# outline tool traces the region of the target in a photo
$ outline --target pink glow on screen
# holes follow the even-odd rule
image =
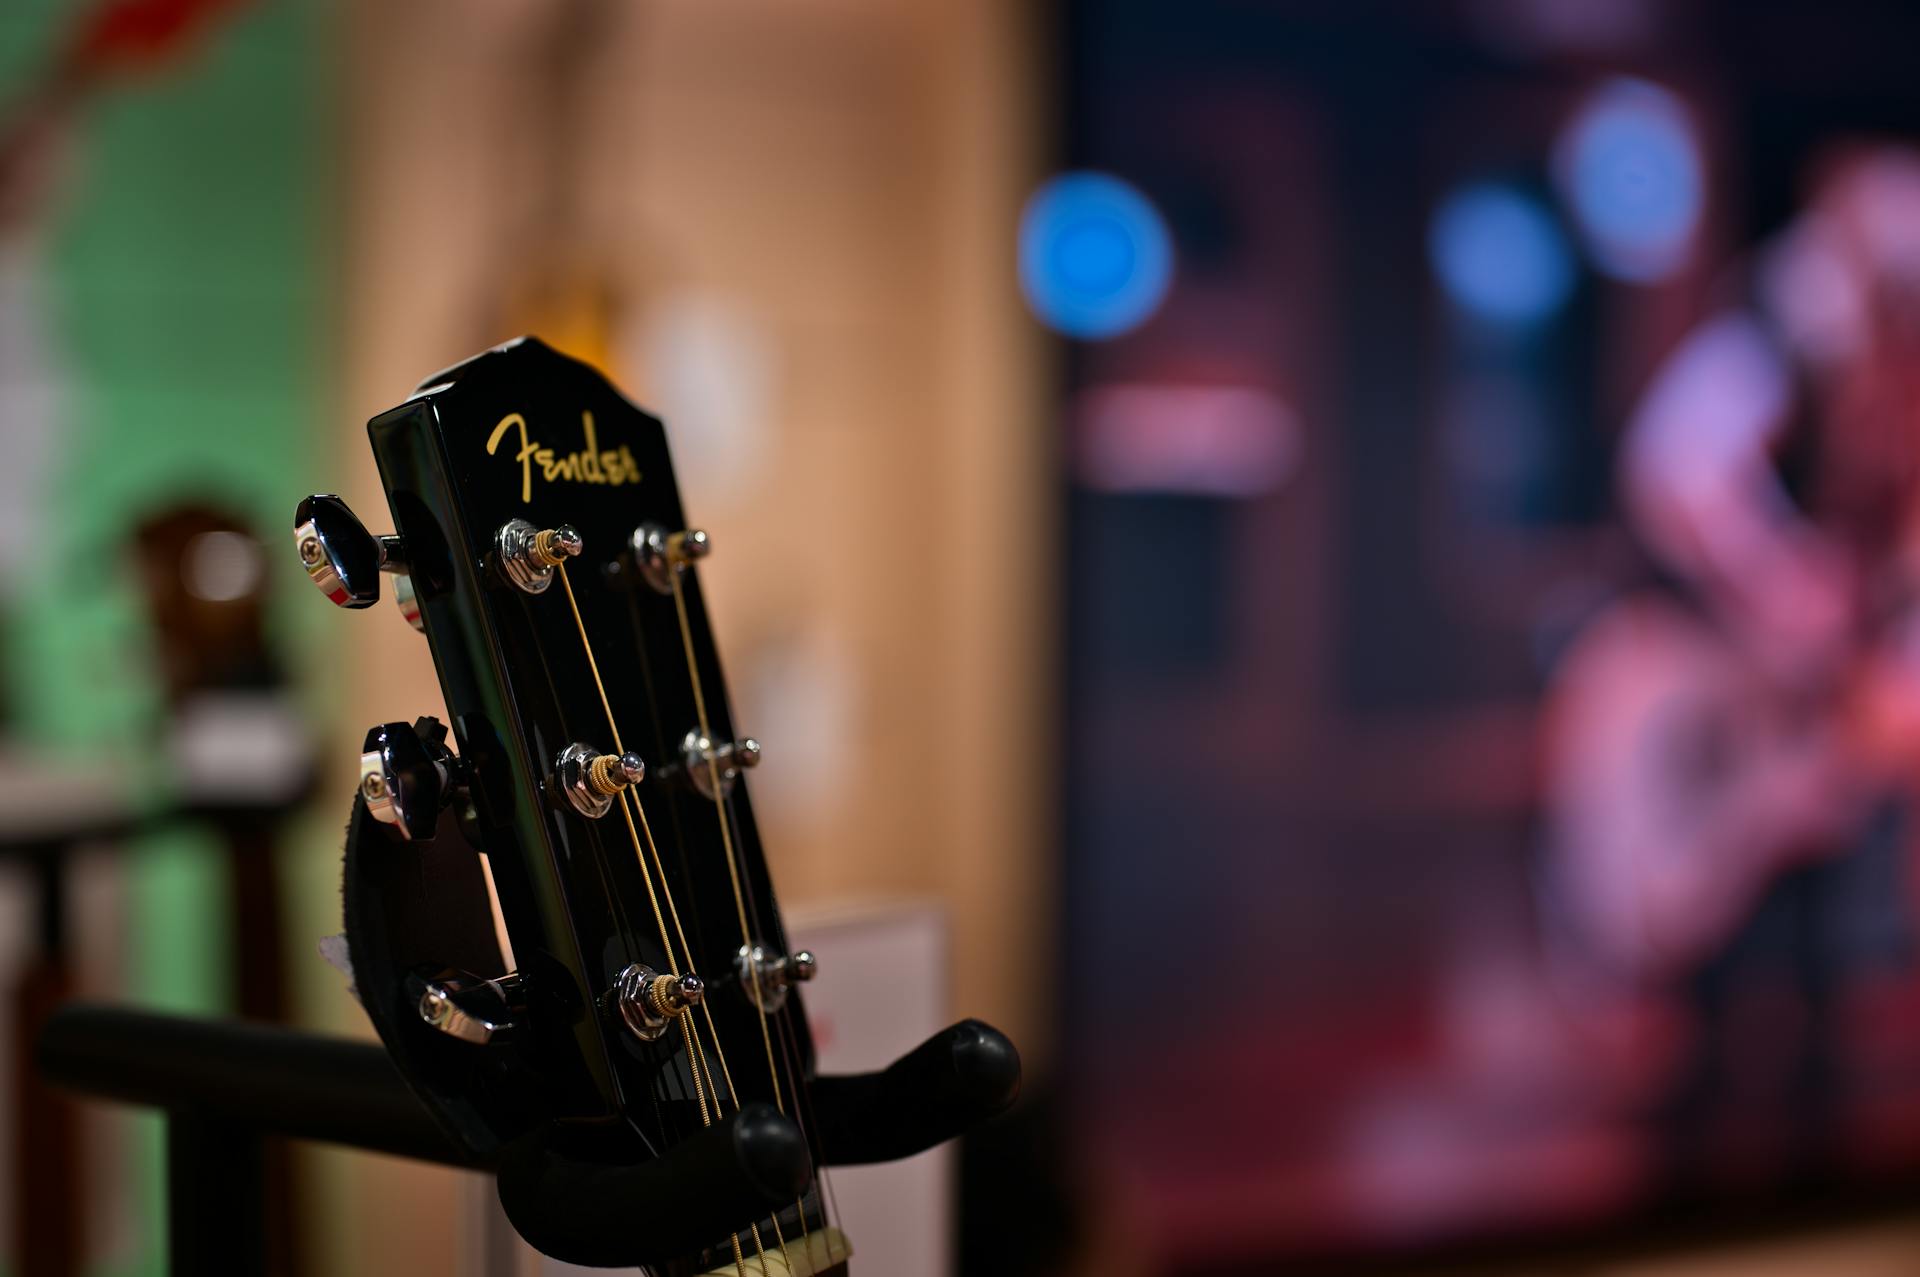
[[[1116,493],[1156,493],[1248,498],[1276,491],[1298,466],[1302,433],[1296,415],[1283,399],[1268,390],[1244,386],[1121,384],[1090,388],[1081,395],[1076,416],[1074,471],[1078,481],[1093,490]]]

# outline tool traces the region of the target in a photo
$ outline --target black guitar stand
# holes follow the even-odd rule
[[[272,897],[272,849],[275,830],[289,805],[220,798],[137,811],[105,798],[82,807],[57,801],[10,813],[0,824],[0,859],[26,868],[35,898],[33,944],[11,997],[9,1015],[23,1074],[29,1070],[26,1054],[53,1010],[73,996],[75,955],[67,903],[72,860],[81,852],[129,854],[140,838],[185,827],[210,831],[222,844],[233,897],[232,926],[243,960],[235,965],[232,998],[245,1015],[268,1020],[280,1015],[283,979],[277,938],[278,918]],[[53,1277],[74,1277],[82,1271],[87,1221],[81,1192],[86,1164],[71,1100],[46,1089],[38,1078],[23,1075],[10,1101],[14,1132],[12,1196],[16,1226],[13,1260],[21,1271]]]
[[[213,1272],[260,1277],[268,1272],[262,1168],[268,1136],[312,1140],[499,1174],[510,1218],[537,1248],[607,1256],[599,1262],[628,1264],[634,1224],[650,1192],[671,1177],[690,1176],[714,1188],[713,1218],[693,1221],[700,1228],[727,1230],[805,1182],[805,1152],[775,1112],[753,1105],[664,1158],[628,1168],[577,1162],[539,1135],[484,1158],[453,1141],[407,1086],[384,1050],[372,1044],[241,1022],[200,1019],[73,1003],[52,1014],[38,1040],[37,1063],[48,1081],[99,1098],[159,1109],[167,1116],[169,1271],[179,1275]],[[1019,1062],[1008,1039],[977,1021],[963,1021],[878,1073],[818,1079],[813,1086],[823,1146],[832,1165],[891,1160],[932,1146],[1006,1106],[1018,1081]]]
[[[481,1169],[430,1118],[377,1045],[236,1021],[205,1020],[88,1004],[70,1004],[53,1013],[38,1038],[37,1062],[47,1081],[99,1098],[163,1110],[166,1116],[169,1272],[181,1275],[226,1271],[240,1277],[264,1277],[268,1270],[263,1167],[267,1136],[310,1139],[454,1166]]]
[[[454,1040],[420,1015],[421,972],[498,972],[503,966],[480,863],[453,807],[428,812],[417,837],[398,838],[356,799],[348,828],[343,875],[345,933],[358,998],[421,1109],[460,1152],[461,1162],[496,1169],[502,1208],[520,1236],[541,1253],[581,1266],[664,1265],[792,1206],[812,1179],[809,1132],[770,1105],[753,1102],[658,1156],[636,1158],[621,1128],[562,1120],[540,1104],[553,1088],[532,1075],[521,1052]],[[896,1160],[952,1138],[1011,1104],[1020,1084],[1020,1058],[1008,1038],[983,1023],[968,1019],[945,1030],[879,1073],[812,1079],[813,1146],[828,1166]],[[383,754],[391,791],[407,800],[439,779],[425,752],[410,760],[400,747],[412,741],[440,742],[445,729],[427,718],[414,725],[387,723],[370,732],[366,748]]]
[[[357,800],[347,839],[343,892],[354,988],[385,1046],[245,1022],[190,1018],[72,1003],[53,1012],[38,1038],[37,1063],[46,1081],[96,1097],[160,1109],[167,1115],[169,1271],[266,1277],[270,1253],[264,1185],[268,1137],[315,1140],[496,1174],[503,1211],[525,1241],[543,1253],[581,1265],[635,1267],[687,1255],[793,1203],[810,1182],[815,1151],[827,1166],[903,1159],[955,1136],[1010,1105],[1019,1088],[1020,1058],[1008,1038],[975,1019],[947,1028],[879,1073],[813,1078],[810,1135],[770,1105],[752,1102],[660,1155],[636,1160],[583,1127],[543,1112],[519,1054],[453,1040],[423,1022],[409,977],[430,958],[481,971],[500,961],[478,863],[451,810],[439,814],[437,837],[407,840],[386,837]]]

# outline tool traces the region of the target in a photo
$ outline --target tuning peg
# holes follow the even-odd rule
[[[758,741],[748,736],[738,741],[716,744],[696,726],[682,739],[681,758],[688,778],[699,792],[709,798],[715,797],[714,782],[718,781],[718,794],[723,797],[730,793],[742,770],[756,767],[761,760],[762,748]]]
[[[311,580],[336,605],[349,608],[368,608],[379,598],[378,573],[385,571],[404,573],[407,569],[404,547],[399,536],[370,534],[339,496],[318,493],[301,501],[296,511],[295,537],[298,554]]]
[[[735,956],[734,973],[744,994],[763,1012],[774,1013],[783,1008],[793,985],[811,981],[818,973],[818,963],[814,954],[806,950],[800,950],[790,955],[775,955],[759,944],[740,947]]]
[[[359,792],[373,819],[393,826],[403,839],[431,838],[437,825],[440,811],[451,802],[461,786],[458,761],[445,746],[446,728],[436,719],[426,716],[412,725],[400,722],[383,724],[368,731],[361,759]]]
[[[578,812],[595,820],[605,816],[620,793],[644,779],[646,768],[640,756],[631,751],[616,755],[600,753],[582,742],[573,742],[566,747],[558,758],[556,766],[561,792]]]
[[[525,1009],[524,983],[517,972],[490,981],[468,973],[448,970],[430,976],[415,972],[408,985],[416,1000],[417,1012],[423,1022],[446,1036],[477,1046],[512,1039]]]
[[[690,1009],[701,1005],[705,997],[705,982],[693,973],[678,975],[660,973],[643,964],[630,964],[616,976],[611,995],[613,1004],[629,1031],[641,1041],[655,1041],[665,1034],[673,1021]]]
[[[711,537],[703,530],[694,528],[672,533],[658,525],[648,523],[640,525],[630,536],[628,549],[643,579],[659,593],[668,594],[673,591],[673,577],[692,563],[706,557],[712,549]]]
[[[569,559],[580,555],[585,545],[581,536],[570,526],[542,529],[523,519],[516,518],[508,521],[496,532],[495,543],[497,561],[507,580],[527,594],[543,594],[552,583],[556,569]]]

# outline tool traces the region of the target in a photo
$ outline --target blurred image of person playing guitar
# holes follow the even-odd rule
[[[1841,1058],[1836,1000],[1842,985],[1872,963],[1910,960],[1909,829],[1920,760],[1920,151],[1854,145],[1821,163],[1804,213],[1753,258],[1742,295],[1700,324],[1656,375],[1622,439],[1619,478],[1624,510],[1661,583],[1613,602],[1580,634],[1558,671],[1548,701],[1546,915],[1555,957],[1579,967],[1584,987],[1666,1005],[1680,1029],[1663,1108],[1669,1170],[1683,1179],[1760,1151],[1771,1165],[1808,1171],[1827,1157]],[[1738,1126],[1739,1153],[1721,1136]]]

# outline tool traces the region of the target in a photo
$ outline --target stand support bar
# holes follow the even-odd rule
[[[42,1073],[55,1084],[101,1098],[163,1109],[174,1115],[275,1135],[328,1142],[453,1166],[484,1168],[484,1162],[452,1142],[433,1121],[377,1045],[244,1022],[200,1019],[80,1003],[59,1008],[50,1016],[39,1038],[37,1057]]]

